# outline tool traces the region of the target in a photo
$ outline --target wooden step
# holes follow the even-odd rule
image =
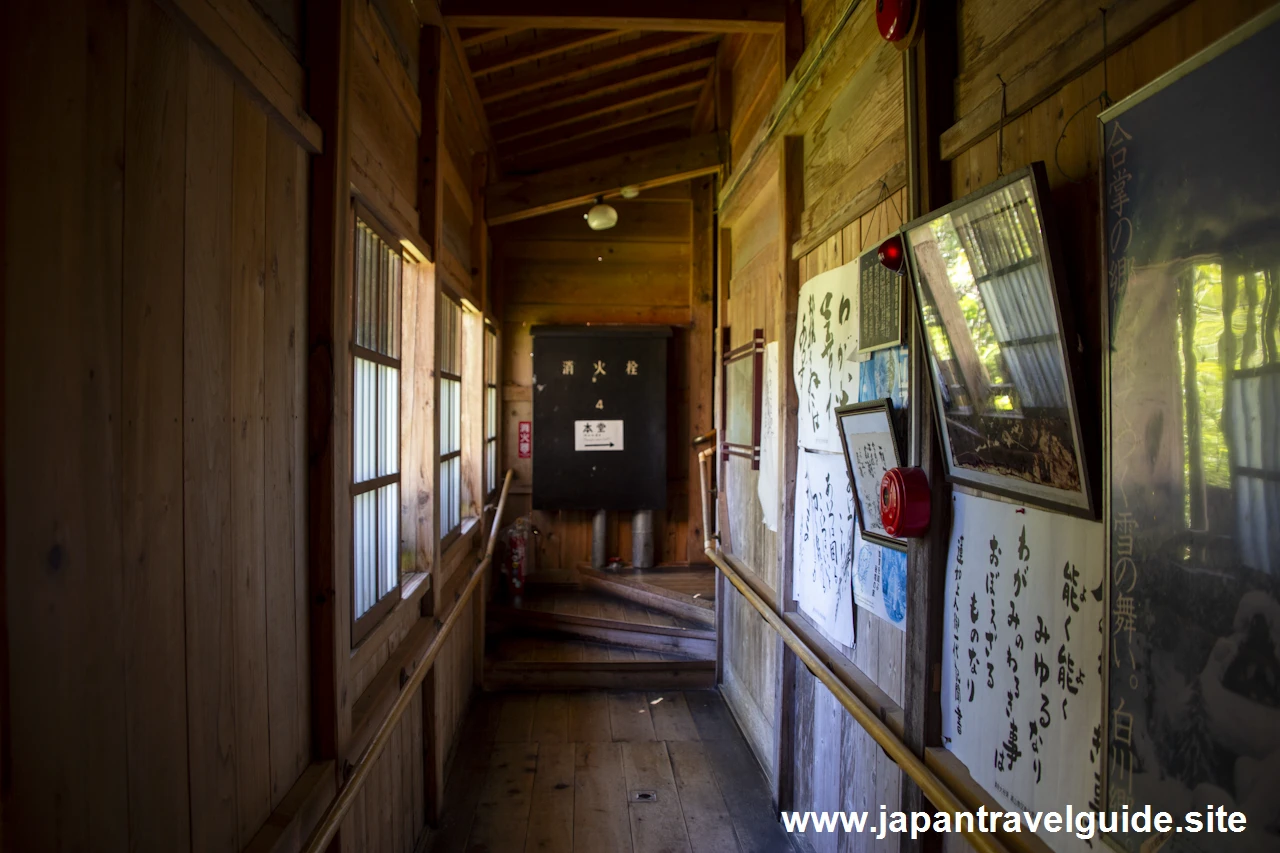
[[[693,658],[715,660],[715,631],[697,628],[671,627],[657,625],[640,625],[633,622],[513,607],[492,608],[489,617],[490,624],[499,627],[522,628],[571,636],[594,642],[650,651],[677,654]]]
[[[571,690],[616,689],[654,690],[711,688],[715,684],[715,664],[713,660],[692,660],[688,661],[511,661],[486,663],[483,688],[488,691],[505,690]]]
[[[616,596],[653,609],[659,610],[700,625],[715,626],[714,603],[652,584],[618,575],[589,569],[578,569],[584,587]]]

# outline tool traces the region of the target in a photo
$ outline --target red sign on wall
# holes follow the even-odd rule
[[[524,459],[531,458],[532,442],[532,430],[530,421],[521,421],[518,425],[518,457]]]

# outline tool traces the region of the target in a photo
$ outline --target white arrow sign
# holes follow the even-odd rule
[[[574,451],[620,451],[624,449],[624,433],[622,420],[580,420],[574,422]]]

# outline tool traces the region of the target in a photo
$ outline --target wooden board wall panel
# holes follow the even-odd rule
[[[566,304],[689,306],[689,264],[624,263],[599,261],[584,263],[528,262],[520,265],[508,264],[506,274],[508,304]]]
[[[211,48],[215,54],[224,59],[237,83],[244,86],[262,106],[279,119],[308,151],[319,151],[324,143],[322,132],[305,108],[306,86],[303,68],[278,39],[276,34],[248,0],[160,0],[183,26],[185,32]]]
[[[240,847],[236,808],[238,750],[236,746],[233,603],[237,591],[231,551],[231,448],[233,433],[226,425],[231,405],[232,290],[231,279],[233,82],[198,46],[190,45],[185,201],[184,368],[184,511],[186,650],[192,846],[194,851],[236,850]]]
[[[134,0],[129,5],[128,93],[125,146],[128,156],[125,183],[123,278],[123,517],[125,666],[129,743],[147,746],[128,750],[129,823],[132,849],[178,851],[190,848],[185,691],[173,689],[185,681],[184,645],[182,428],[183,228],[188,53],[185,38],[171,18],[149,0]]]
[[[751,143],[768,119],[780,91],[784,76],[778,48],[778,36],[753,35],[744,48],[742,55],[733,67],[733,100],[730,136],[732,155],[731,164],[735,171],[741,166],[751,151]]]
[[[418,130],[410,122],[396,97],[388,86],[367,42],[360,38],[353,38],[351,44],[352,61],[350,79],[351,132],[362,142],[370,162],[378,166],[390,182],[398,212],[410,222],[416,222],[412,213],[417,205],[409,201],[416,198]]]
[[[443,195],[442,247],[438,263],[445,262],[447,256],[449,278],[466,292],[470,294],[472,282],[471,269],[472,265],[471,252],[471,220],[468,210],[470,196],[467,192],[465,205],[446,180],[441,187]],[[448,172],[448,167],[443,171]]]
[[[237,592],[233,605],[236,666],[236,721],[240,751],[237,765],[240,838],[248,839],[271,811],[266,615],[265,514],[264,345],[266,118],[240,89],[236,91],[233,108],[232,241],[232,383],[231,388],[232,468],[232,556]]]
[[[6,210],[21,204],[22,216],[4,217],[0,256],[7,282],[40,283],[5,287],[4,328],[5,577],[8,614],[9,729],[4,734],[11,762],[4,818],[4,842],[16,850],[127,848],[128,830],[124,607],[121,550],[121,256],[126,87],[125,18],[108,2],[23,2],[8,6],[0,59],[5,89],[4,195]],[[64,235],[56,252],[22,250],[46,245]]]
[[[268,127],[266,148],[264,346],[265,560],[266,644],[272,809],[279,805],[309,761],[306,732],[300,725],[300,696],[308,692],[299,663],[297,620],[307,601],[297,595],[296,544],[306,533],[295,528],[297,506],[303,501],[295,451],[299,436],[296,427],[300,393],[299,384],[298,311],[304,292],[301,237],[307,214],[299,148],[275,126]]]
[[[393,95],[403,114],[413,128],[416,135],[421,132],[421,102],[416,91],[416,70],[413,74],[403,61],[396,42],[388,32],[382,13],[370,2],[354,2],[353,7],[353,27],[368,48],[369,56],[380,73],[382,84]],[[416,28],[404,40],[406,49],[411,43],[414,52],[418,47],[418,36]],[[390,0],[385,6],[398,7],[405,5],[396,0]]]

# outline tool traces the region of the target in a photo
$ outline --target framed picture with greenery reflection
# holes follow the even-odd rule
[[[1047,184],[1043,164],[1037,163],[904,226],[903,233],[927,349],[949,481],[1084,517],[1096,517],[1096,505],[1085,447],[1087,443],[1076,393],[1079,386],[1078,341],[1071,312],[1063,312],[1064,292],[1047,204]]]

